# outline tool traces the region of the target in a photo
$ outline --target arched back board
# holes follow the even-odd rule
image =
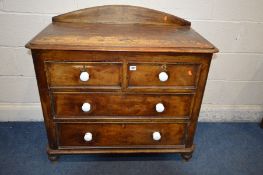
[[[75,50],[109,51],[164,52],[185,52],[212,53],[217,52],[217,49],[210,43],[191,28],[191,23],[181,18],[160,11],[139,7],[123,5],[109,5],[105,6],[101,6],[83,9],[56,16],[52,18],[53,22],[25,46],[32,49],[52,49]]]
[[[131,24],[135,23],[144,24],[157,24],[162,25],[166,24],[175,25],[186,26],[190,26],[191,24],[190,22],[178,17],[162,12],[155,10],[150,9],[141,7],[122,5],[108,5],[106,6],[102,6],[83,9],[75,11],[54,17],[53,18],[53,22],[79,23],[97,23],[120,24]]]

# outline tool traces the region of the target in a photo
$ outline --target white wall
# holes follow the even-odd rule
[[[220,53],[215,55],[212,63],[202,108],[200,120],[205,121],[259,121],[263,115],[263,12],[262,8],[263,4],[263,0],[255,0],[251,1],[247,0],[134,0],[129,2],[122,0],[30,0],[23,1],[21,0],[0,0],[0,121],[29,120],[42,120],[42,117],[33,66],[30,53],[24,46],[30,39],[51,22],[51,17],[55,15],[83,8],[100,5],[113,4],[127,4],[147,7],[159,10],[173,14],[191,21],[194,28],[214,44],[220,49]]]

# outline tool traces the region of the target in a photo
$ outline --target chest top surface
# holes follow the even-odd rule
[[[201,36],[191,28],[191,23],[178,17],[165,13],[140,7],[119,5],[113,5],[111,6],[103,6],[84,9],[53,17],[52,23],[48,26],[29,42],[25,47],[32,49],[45,49],[68,50],[82,50],[105,51],[125,51],[148,52],[177,52],[200,53],[214,53],[218,51],[217,48]]]

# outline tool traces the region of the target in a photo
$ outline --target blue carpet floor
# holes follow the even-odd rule
[[[195,140],[197,146],[192,159],[188,162],[183,161],[178,154],[170,154],[130,155],[74,155],[61,156],[58,162],[50,162],[47,158],[45,150],[47,142],[43,123],[24,123],[12,122],[10,123],[0,123],[0,175],[29,175],[33,174],[42,175],[61,175],[76,174],[80,175],[85,174],[108,175],[112,174],[117,175],[141,174],[146,175],[170,175],[174,174],[179,175],[235,175],[263,175],[263,130],[255,123],[199,123],[197,133]]]

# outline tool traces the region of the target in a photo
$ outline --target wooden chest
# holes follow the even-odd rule
[[[61,154],[112,153],[180,153],[186,159],[190,159],[194,148],[193,141],[204,90],[212,55],[218,51],[215,47],[192,29],[190,22],[163,12],[132,6],[102,6],[77,11],[54,17],[52,23],[28,43],[26,47],[31,49],[35,68],[41,102],[48,139],[48,154],[51,161]]]

